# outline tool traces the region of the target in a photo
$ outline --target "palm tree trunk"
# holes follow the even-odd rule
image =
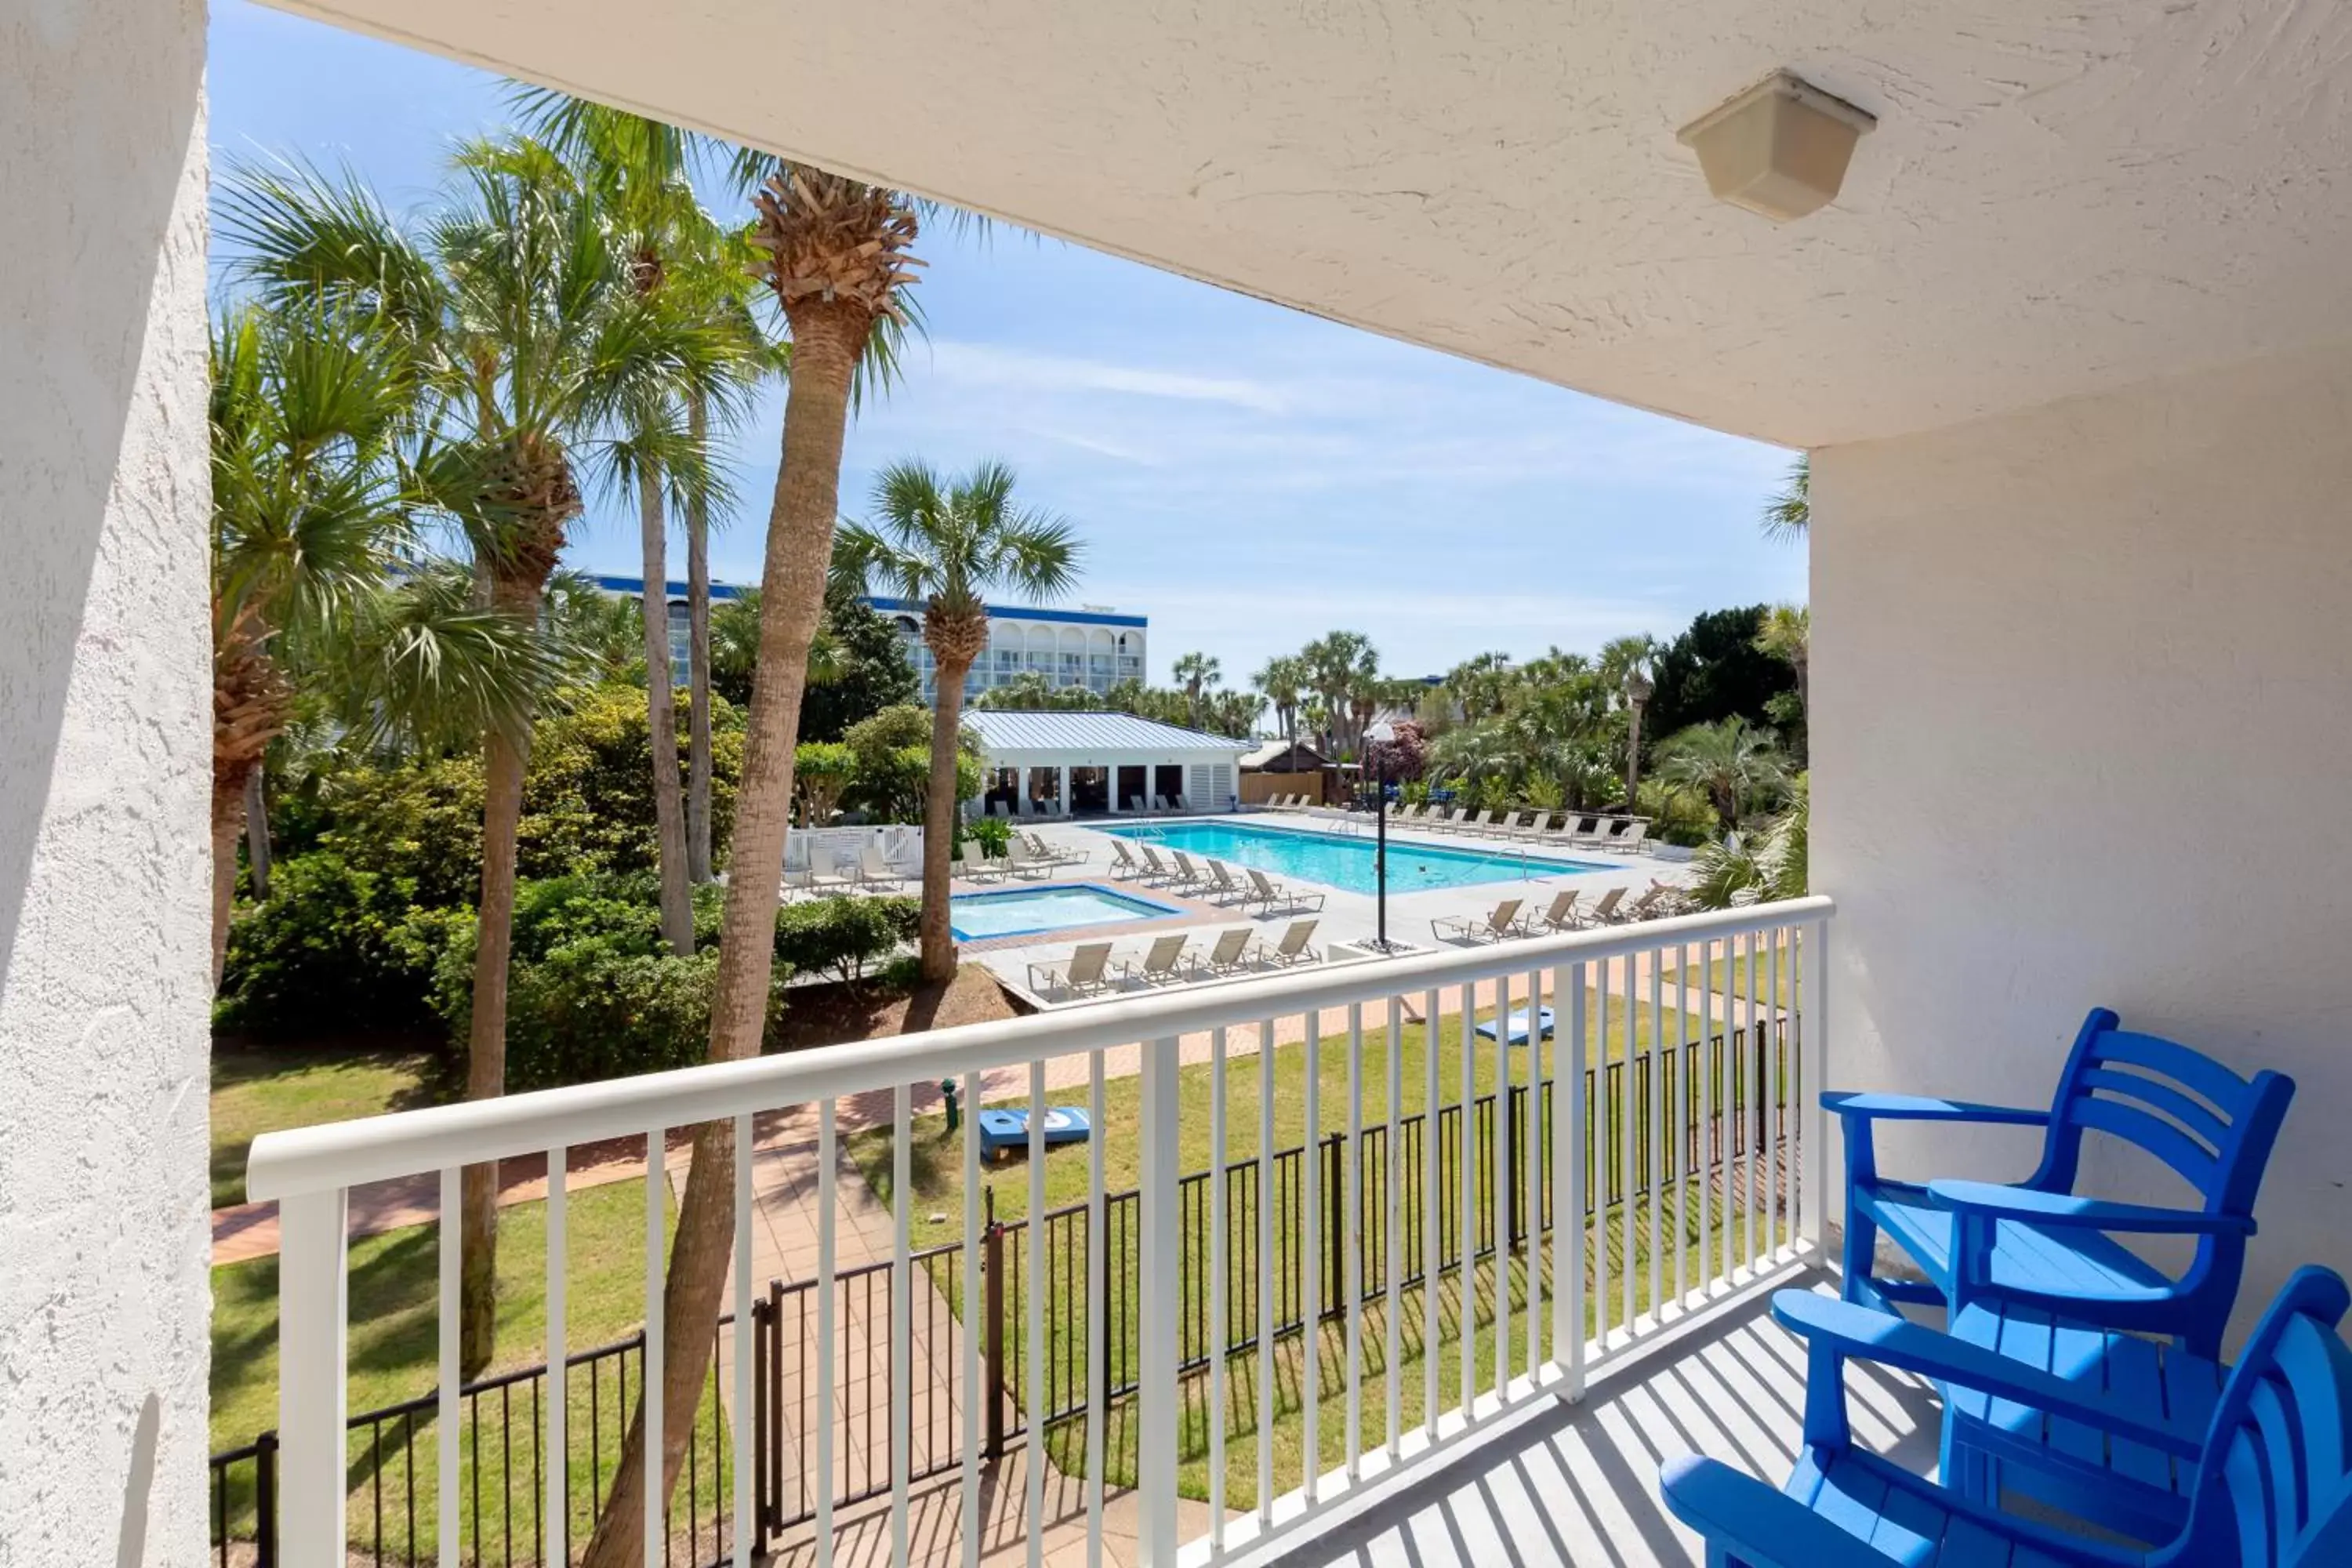
[[[237,871],[237,845],[246,826],[244,773],[251,768],[225,767],[215,761],[211,807],[211,832],[213,865],[212,904],[213,921],[212,981],[216,992],[224,971],[228,932],[233,914]]]
[[[1626,769],[1626,805],[1629,812],[1636,808],[1643,708],[1639,704],[1630,704],[1629,709],[1629,736]]]
[[[807,299],[792,305],[793,363],[763,569],[759,659],[748,713],[743,773],[738,797],[709,1051],[712,1062],[751,1058],[760,1050],[772,973],[774,934],[808,653],[821,616],[836,509],[852,371],[871,326],[866,313],[848,302]],[[734,1152],[730,1122],[699,1127],[667,1277],[664,1308],[667,1352],[660,1456],[665,1482],[674,1488],[710,1362],[732,1240]],[[632,1420],[606,1506],[584,1557],[585,1568],[629,1568],[643,1540],[646,1436],[643,1405]]]
[[[686,854],[686,831],[677,757],[666,578],[666,528],[659,475],[649,464],[639,471],[638,489],[644,579],[642,592],[650,743],[656,831],[656,856],[663,936],[674,953],[685,957],[693,952],[693,918]]]
[[[712,766],[710,720],[710,588],[708,556],[708,501],[698,490],[688,499],[687,523],[689,646],[689,764],[687,804],[687,860],[688,879],[698,886],[711,881],[713,875],[711,805]],[[689,432],[692,444],[700,450],[707,440],[708,415],[706,395],[698,391],[689,401]]]
[[[503,1094],[508,984],[516,885],[517,846],[525,763],[523,752],[505,736],[494,734],[487,738],[482,870],[467,1051],[467,1100],[484,1100]],[[488,1366],[494,1352],[498,1168],[493,1163],[468,1166],[464,1172],[461,1205],[460,1373],[465,1379],[476,1377]]]
[[[957,971],[957,954],[949,917],[949,890],[955,818],[957,814],[958,742],[964,681],[971,661],[959,664],[939,663],[930,765],[926,807],[921,906],[919,920],[921,977],[928,983],[945,984],[953,980]]]
[[[245,792],[245,833],[254,898],[265,901],[270,897],[271,849],[266,800],[266,768],[257,763],[248,775]]]

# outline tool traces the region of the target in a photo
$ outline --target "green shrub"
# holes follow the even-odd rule
[[[403,879],[356,868],[330,850],[281,859],[274,869],[273,899],[249,909],[232,925],[226,968],[215,1009],[215,1026],[263,1034],[345,1031],[354,1026],[404,1027],[430,1022],[426,986],[457,912],[415,905]]]
[[[693,1065],[706,1055],[723,891],[715,887],[696,889],[696,953],[679,958],[663,944],[656,889],[650,874],[572,876],[522,883],[517,888],[509,984],[506,1088],[514,1092]],[[460,1051],[469,1033],[478,931],[470,910],[458,912],[434,969],[433,1005]],[[772,980],[777,995],[792,969],[780,963]]]
[[[1711,842],[1719,831],[1717,816],[1704,791],[1672,785],[1654,778],[1644,778],[1638,785],[1637,813],[1652,819],[1651,837],[1666,844],[1696,847]]]
[[[887,957],[915,935],[920,903],[913,898],[845,897],[787,904],[778,910],[776,946],[778,963],[795,973],[830,972],[845,981],[861,979],[869,964]]]
[[[560,945],[537,963],[517,965],[509,984],[507,1041],[506,1089],[517,1092],[690,1066],[705,1058],[718,961],[717,948],[702,950],[689,957],[634,952],[615,938],[596,938]]]
[[[1003,858],[1007,854],[1013,830],[1009,820],[996,817],[983,817],[962,825],[965,834],[981,845],[984,858]]]

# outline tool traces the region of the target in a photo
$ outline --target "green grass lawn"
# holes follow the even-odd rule
[[[354,1415],[433,1393],[437,1365],[437,1225],[427,1224],[357,1240],[351,1246],[347,1405]],[[509,1538],[518,1561],[531,1558],[540,1507],[530,1436],[545,1413],[533,1379],[477,1399],[461,1438],[462,1550],[483,1560],[502,1560]],[[567,1345],[572,1354],[626,1338],[643,1322],[644,1184],[632,1181],[578,1191],[568,1201]],[[278,1424],[278,1263],[274,1258],[217,1268],[213,1277],[212,1439],[215,1452],[243,1445]],[[355,1431],[350,1439],[350,1532],[353,1544],[375,1547],[379,1503],[386,1561],[407,1551],[412,1507],[419,1560],[429,1560],[437,1536],[436,1421],[429,1408],[410,1419]],[[490,1374],[539,1365],[544,1359],[545,1205],[530,1202],[501,1210],[497,1354]],[[614,1363],[599,1363],[600,1440],[591,1444],[589,1368],[572,1367],[567,1384],[572,1540],[583,1543],[593,1522],[591,1475],[609,1481],[641,1382],[640,1357],[628,1356],[628,1404],[622,1404]],[[724,1484],[722,1420],[713,1387],[698,1415],[697,1517],[707,1518]],[[252,1529],[252,1467],[233,1468],[229,1507],[231,1534],[248,1537]]]
[[[214,1050],[211,1068],[211,1203],[215,1208],[245,1202],[244,1175],[250,1143],[262,1132],[355,1119],[430,1103],[430,1058],[422,1053],[392,1049],[346,1050],[254,1050],[223,1046]]]
[[[962,1238],[962,1142],[937,1117],[917,1121],[908,1154],[915,1194],[914,1240],[919,1248]],[[1306,1338],[1297,1333],[1279,1339],[1275,1362],[1276,1416],[1272,1436],[1276,1492],[1299,1485],[1307,1462],[1303,1382]],[[1252,1507],[1256,1485],[1259,1362],[1255,1352],[1229,1363],[1227,1505]],[[1076,1255],[1065,1258],[1045,1315],[1053,1364],[1084,1374],[1086,1322],[1084,1229],[1072,1226]],[[1137,1185],[1141,1080],[1129,1077],[1107,1082],[1103,1146],[1107,1191]],[[1347,1329],[1332,1321],[1317,1334],[1320,1410],[1317,1456],[1327,1469],[1343,1457]],[[1275,1147],[1294,1148],[1307,1141],[1307,1048],[1298,1043],[1277,1047],[1272,1062]],[[1649,1049],[1653,1017],[1645,997],[1636,1005],[1596,994],[1588,999],[1588,1037],[1596,1058]],[[1179,1167],[1189,1173],[1210,1168],[1212,1067],[1201,1063],[1180,1071]],[[1400,1290],[1400,1418],[1407,1428],[1423,1418],[1425,1309],[1420,1286]],[[1228,1062],[1226,1160],[1250,1161],[1258,1152],[1260,1061],[1255,1054]],[[1360,1311],[1364,1447],[1386,1439],[1385,1300]],[[1608,1310],[1587,1320],[1595,1328],[1620,1320],[1622,1259],[1634,1258],[1636,1311],[1649,1309],[1647,1209],[1628,1237],[1621,1216],[1600,1227],[1612,1264]],[[1348,1127],[1349,1037],[1343,1027],[1321,1037],[1317,1130],[1325,1136]],[[1384,1007],[1368,1008],[1360,1061],[1364,1126],[1387,1120],[1391,1046]],[[1186,1496],[1207,1497],[1210,1379],[1202,1373],[1189,1379],[1181,1466]],[[1448,1268],[1437,1292],[1441,1408],[1460,1397],[1459,1269]],[[1495,1369],[1496,1262],[1489,1258],[1473,1267],[1471,1309],[1480,1386],[1491,1385]],[[1428,1031],[1407,1023],[1396,1039],[1400,1115],[1420,1114],[1427,1102]],[[1080,1144],[1047,1155],[1045,1187],[1049,1210],[1084,1203],[1088,1190],[1088,1152]],[[982,1172],[998,1219],[1016,1222],[1028,1213],[1029,1170],[1020,1160]],[[1435,1040],[1440,1109],[1460,1102],[1463,1034],[1458,1016],[1441,1019]],[[886,1128],[848,1139],[848,1152],[887,1202],[892,1179],[890,1134]],[[1120,1405],[1107,1426],[1106,1473],[1114,1481],[1132,1479],[1135,1450],[1131,1404]],[[1526,1371],[1525,1265],[1514,1256],[1504,1271],[1512,1313],[1512,1370]],[[1057,1465],[1082,1471],[1085,1423],[1072,1420],[1048,1435]],[[1496,1046],[1479,1040],[1470,1058],[1475,1095],[1493,1092],[1498,1066]],[[1690,1196],[1681,1238],[1692,1280],[1701,1279],[1698,1202]],[[1007,1246],[1009,1312],[1022,1323],[1025,1249]],[[1676,1212],[1670,1184],[1661,1229],[1663,1281],[1671,1291]],[[1206,1280],[1206,1226],[1186,1233],[1186,1279]],[[1112,1329],[1114,1366],[1133,1366],[1134,1319],[1123,1314]],[[1667,1005],[1657,1016],[1658,1038],[1669,1046],[1699,1026]],[[934,1280],[954,1304],[961,1289],[960,1253],[933,1265]],[[1489,1171],[1483,1162],[1473,1181],[1474,1202],[1484,1211]],[[1549,1305],[1539,1326],[1538,1355],[1550,1355]],[[1084,1088],[1055,1093],[1055,1104],[1085,1104]],[[1525,1083],[1527,1051],[1512,1052],[1513,1081]],[[1705,1239],[1712,1257],[1723,1239],[1721,1215]],[[1619,1169],[1623,1147],[1612,1138],[1606,1144],[1611,1170]],[[1252,1254],[1236,1257],[1236,1278],[1254,1272]],[[1554,1070],[1554,1047],[1545,1046],[1544,1072]],[[1645,1168],[1648,1146],[1639,1142],[1636,1160]],[[1458,1205],[1458,1187],[1442,1201]]]

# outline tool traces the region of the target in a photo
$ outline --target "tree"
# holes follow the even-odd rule
[[[1473,725],[1500,711],[1515,681],[1507,654],[1486,651],[1453,667],[1441,682],[1445,698],[1459,712],[1463,722]]]
[[[1809,607],[1784,604],[1769,606],[1760,620],[1754,646],[1760,653],[1786,661],[1794,672],[1799,721],[1810,721],[1808,678],[1810,627]]]
[[[829,587],[819,643],[830,656],[829,679],[814,685],[804,699],[800,732],[805,741],[838,740],[856,722],[891,706],[919,702],[920,684],[896,625],[844,584]]]
[[[1270,658],[1251,679],[1255,686],[1273,706],[1286,745],[1296,748],[1300,703],[1312,677],[1306,660],[1297,656],[1277,656]]]
[[[1323,743],[1328,756],[1344,751],[1350,754],[1360,749],[1360,738],[1350,730],[1342,734],[1351,717],[1349,694],[1359,680],[1377,674],[1378,654],[1363,634],[1337,630],[1309,643],[1300,653],[1308,673],[1308,684],[1318,698],[1325,716]]]
[[[1744,811],[1759,793],[1780,787],[1788,776],[1772,731],[1753,727],[1737,716],[1718,721],[1690,726],[1667,738],[1658,748],[1658,775],[1665,784],[1704,790],[1726,831],[1735,829]]]
[[[221,201],[223,230],[241,252],[237,272],[274,300],[397,331],[430,405],[418,423],[425,437],[408,466],[418,485],[467,537],[488,606],[535,626],[587,481],[627,494],[649,467],[686,488],[705,481],[707,455],[682,429],[649,421],[645,412],[720,377],[727,356],[705,321],[636,287],[635,257],[606,215],[546,146],[513,138],[459,149],[454,191],[422,233],[412,234],[356,182],[339,185],[307,171],[245,173],[232,180]],[[487,734],[482,879],[467,1063],[468,1099],[503,1093],[507,986],[527,731]],[[494,1170],[479,1165],[466,1171],[461,1365],[468,1377],[487,1365],[493,1350],[497,1207]]]
[[[630,281],[642,298],[661,294],[673,310],[708,324],[715,350],[723,345],[732,384],[746,384],[762,370],[767,357],[743,302],[746,257],[734,253],[699,205],[688,176],[707,157],[701,139],[667,123],[542,89],[518,87],[514,97],[530,131],[570,164],[573,177],[612,220],[631,258]],[[660,899],[665,939],[678,957],[693,951],[692,883],[709,879],[708,679],[693,683],[689,771],[698,784],[693,833],[681,784],[672,767],[673,672],[669,638],[665,479],[658,450],[667,431],[683,421],[697,443],[706,441],[716,378],[700,378],[688,387],[647,383],[630,412],[640,453],[632,463],[639,519],[646,679],[655,781]],[[702,544],[717,480],[706,472],[699,483],[679,487],[679,509],[690,516],[691,548]],[[689,607],[690,626],[708,633],[707,564],[700,605]]]
[[[546,601],[548,617],[577,660],[577,678],[588,684],[624,683],[641,684],[644,655],[643,616],[640,604],[601,590],[592,579],[576,572],[560,571],[550,581]]]
[[[411,532],[397,463],[399,439],[415,414],[411,367],[393,334],[363,326],[345,331],[317,312],[243,308],[220,319],[212,333],[209,424],[213,494],[211,563],[214,666],[211,825],[213,865],[212,976],[219,984],[234,904],[237,840],[247,828],[248,787],[269,745],[291,723],[298,692],[274,644],[331,635],[357,595],[379,584]]]
[[[1804,897],[1809,889],[1809,793],[1806,777],[1800,773],[1791,783],[1788,802],[1761,831],[1746,835],[1732,833],[1701,846],[1693,860],[1692,897],[1704,909],[1722,909]]]
[[[1426,747],[1420,726],[1409,721],[1394,724],[1394,739],[1385,742],[1369,742],[1364,760],[1365,778],[1375,779],[1383,776],[1391,783],[1411,782],[1421,778],[1425,765]]]
[[[734,170],[758,211],[751,240],[764,252],[760,277],[777,298],[791,337],[791,366],[778,473],[766,537],[758,643],[710,1025],[709,1057],[717,1062],[756,1056],[766,1016],[798,731],[811,650],[824,610],[845,428],[862,377],[887,381],[897,333],[908,319],[902,291],[914,281],[920,212],[912,198],[810,167],[745,152]],[[625,1568],[643,1542],[646,1466],[658,1462],[665,1487],[675,1485],[711,1355],[732,1238],[734,1150],[730,1122],[698,1128],[665,1287],[664,1430],[648,1434],[642,1405],[625,1438],[608,1503],[584,1556],[588,1568]]]
[[[1810,519],[1810,454],[1801,454],[1793,463],[1780,490],[1766,505],[1759,522],[1767,538],[1778,541],[1798,541],[1808,537]]]
[[[1756,645],[1766,609],[1762,604],[1700,614],[1687,629],[1656,653],[1651,673],[1655,687],[1647,712],[1647,728],[1662,736],[1693,725],[1737,716],[1759,728],[1769,722],[1774,697],[1795,689],[1794,673],[1785,661],[1759,650]]]
[[[1210,731],[1236,739],[1248,739],[1255,733],[1256,722],[1265,704],[1262,697],[1254,692],[1231,690],[1210,694],[1205,725]]]
[[[1219,659],[1199,652],[1191,652],[1179,657],[1174,662],[1171,670],[1172,677],[1185,693],[1188,728],[1201,729],[1201,707],[1204,689],[1220,684],[1222,678]]]
[[[989,643],[987,595],[997,589],[1033,602],[1055,598],[1074,585],[1081,546],[1064,519],[1014,504],[1014,472],[1003,463],[983,462],[963,478],[950,479],[919,460],[890,464],[875,478],[871,500],[872,520],[844,526],[836,549],[841,572],[856,581],[884,584],[895,596],[924,605],[924,637],[936,670],[929,799],[925,816],[923,908],[919,929],[921,973],[928,983],[945,984],[956,973],[956,953],[947,909],[953,839],[960,805],[955,762],[965,676]]]

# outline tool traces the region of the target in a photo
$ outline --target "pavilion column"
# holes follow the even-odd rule
[[[1055,770],[1057,783],[1056,798],[1059,814],[1067,817],[1071,813],[1070,777],[1072,769],[1066,764],[1057,764]]]

